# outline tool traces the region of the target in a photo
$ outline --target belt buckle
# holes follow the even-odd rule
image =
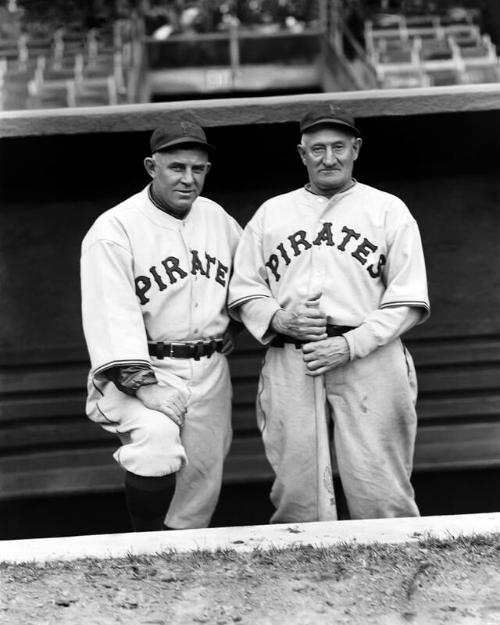
[[[202,341],[195,343],[193,346],[194,355],[194,359],[195,361],[199,361],[201,356],[204,356],[203,351],[204,343]]]

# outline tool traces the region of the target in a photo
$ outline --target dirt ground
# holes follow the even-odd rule
[[[149,557],[133,557],[117,560],[84,560],[46,564],[0,565],[0,625],[109,625],[117,623],[140,625],[188,625],[193,624],[226,625],[235,623],[253,625],[394,625],[398,624],[439,625],[500,624],[500,534],[444,541],[429,538],[412,544],[363,546],[352,543],[326,548],[299,547],[280,551],[256,551],[245,555],[228,550],[212,553],[200,551],[187,555],[172,553]]]

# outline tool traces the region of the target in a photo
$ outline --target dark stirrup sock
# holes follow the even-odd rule
[[[175,486],[175,473],[159,477],[144,477],[127,471],[125,478],[125,493],[128,510],[134,531],[155,531],[165,529],[164,520]]]

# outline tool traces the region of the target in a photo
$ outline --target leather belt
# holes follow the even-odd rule
[[[200,341],[195,343],[165,342],[148,342],[148,350],[150,355],[159,359],[170,358],[192,358],[198,360],[204,356],[210,357],[213,353],[222,351],[223,339],[214,339],[207,341]]]
[[[304,341],[298,340],[290,336],[279,334],[270,342],[269,346],[278,347],[282,348],[286,344],[294,344],[296,348],[300,348],[304,344],[311,341]],[[346,326],[327,324],[326,330],[328,337],[340,336],[349,331],[356,328],[352,326]]]

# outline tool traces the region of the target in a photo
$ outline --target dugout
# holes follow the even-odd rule
[[[354,173],[359,180],[401,195],[420,224],[427,261],[432,309],[432,319],[405,337],[416,361],[420,387],[418,411],[420,419],[414,471],[500,468],[500,188],[500,86],[478,85],[417,90],[353,92],[282,97],[134,105],[87,109],[0,113],[0,499],[109,492],[121,489],[121,472],[110,455],[117,442],[84,416],[85,385],[88,363],[81,327],[79,292],[79,250],[81,239],[97,215],[148,183],[142,164],[151,130],[167,115],[175,116],[188,109],[195,112],[217,150],[204,193],[221,203],[243,226],[263,199],[305,183],[305,172],[297,155],[298,120],[306,109],[327,101],[343,102],[356,115],[365,143]],[[253,405],[261,350],[246,334],[230,362],[234,381],[234,443],[225,468],[225,483],[245,483],[266,480],[271,476],[255,425]]]

